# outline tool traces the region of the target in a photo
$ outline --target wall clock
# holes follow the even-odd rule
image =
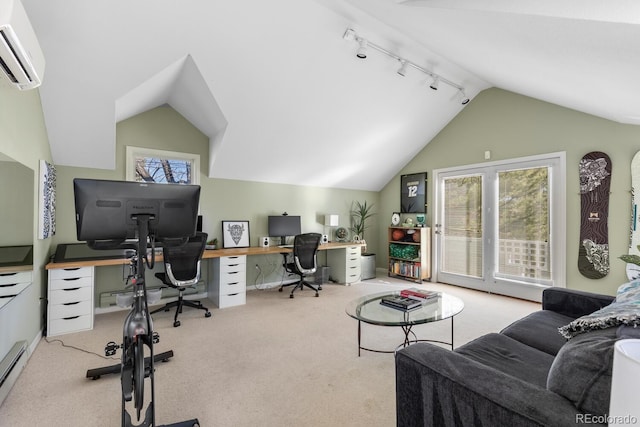
[[[394,227],[395,226],[399,225],[400,221],[400,214],[396,212],[394,212],[391,217],[391,223]]]

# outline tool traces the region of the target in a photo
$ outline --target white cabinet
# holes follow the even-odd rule
[[[219,309],[239,305],[246,304],[246,255],[240,256],[230,256],[215,258],[213,261],[213,270],[212,279],[208,293],[209,297]]]
[[[47,335],[52,336],[93,329],[94,305],[93,301],[94,287],[94,267],[82,267],[80,268],[56,269],[49,270],[48,287],[47,330]]]
[[[7,304],[25,289],[32,283],[32,271],[10,271],[6,272],[0,273],[0,308]]]
[[[331,278],[338,283],[348,285],[358,281],[361,279],[361,245],[355,245],[342,249],[337,249],[329,250],[327,254],[327,262],[330,269]]]

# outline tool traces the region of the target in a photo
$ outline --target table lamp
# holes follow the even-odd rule
[[[614,348],[614,355],[612,373],[612,381],[609,414],[609,426],[626,426],[637,425],[640,420],[640,406],[638,403],[638,386],[640,383],[640,339],[624,339],[616,342]]]
[[[339,224],[339,215],[335,214],[328,214],[326,215],[325,216],[325,227],[329,226],[329,237],[332,234],[331,227],[337,227]],[[330,238],[327,240],[331,240]]]

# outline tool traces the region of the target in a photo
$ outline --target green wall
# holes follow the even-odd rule
[[[324,214],[337,213],[340,217],[340,226],[349,227],[349,213],[353,200],[366,201],[378,206],[378,192],[347,190],[209,178],[207,174],[209,140],[171,107],[162,106],[116,124],[116,170],[104,170],[58,166],[58,199],[56,244],[76,242],[72,180],[77,177],[99,179],[125,179],[126,145],[199,154],[201,168],[200,181],[201,189],[200,212],[203,216],[203,230],[221,241],[221,220],[249,220],[251,246],[259,246],[259,237],[267,235],[267,216],[285,213],[301,216],[303,232],[329,232],[324,226]],[[248,260],[249,265],[258,264],[264,273],[259,278],[256,268],[248,268],[247,284],[277,282],[281,280],[281,256],[255,256]],[[117,289],[122,283],[108,283],[107,277],[120,277],[121,269],[117,269],[116,275],[97,273],[97,292]],[[371,228],[365,235],[372,249],[378,246],[376,229],[378,228],[375,216],[371,222]]]
[[[17,340],[26,340],[31,344],[41,331],[43,315],[46,306],[43,298],[46,294],[46,276],[44,269],[48,259],[52,239],[40,240],[37,237],[38,176],[39,160],[46,160],[52,162],[43,114],[38,90],[20,91],[10,86],[4,77],[0,79],[0,161],[0,193],[2,197],[2,214],[0,214],[0,245],[34,244],[33,256],[34,260],[33,284],[0,310],[0,360]]]
[[[378,233],[379,253],[385,254],[386,225],[390,222],[391,212],[399,210],[400,190],[400,174],[428,171],[428,179],[432,179],[434,169],[485,162],[484,151],[491,151],[491,161],[562,151],[566,151],[567,167],[566,209],[567,213],[567,253],[558,256],[566,256],[567,272],[567,287],[602,293],[613,294],[619,285],[627,281],[625,273],[625,264],[616,257],[628,252],[631,197],[630,161],[634,154],[640,150],[640,126],[621,124],[495,88],[481,93],[380,191],[380,206],[379,213],[381,226]],[[588,152],[597,150],[606,152],[612,160],[612,174],[609,217],[609,238],[611,262],[611,271],[607,277],[597,280],[584,278],[577,269],[580,211],[578,164],[581,157]],[[433,183],[429,180],[427,194],[428,209],[426,222],[431,226],[433,215]],[[382,262],[379,256],[378,265]]]

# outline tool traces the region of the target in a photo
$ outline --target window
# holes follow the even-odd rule
[[[199,184],[199,177],[200,171],[199,166],[200,160],[200,156],[196,154],[184,153],[129,146],[126,149],[126,180],[130,181],[185,184]]]

